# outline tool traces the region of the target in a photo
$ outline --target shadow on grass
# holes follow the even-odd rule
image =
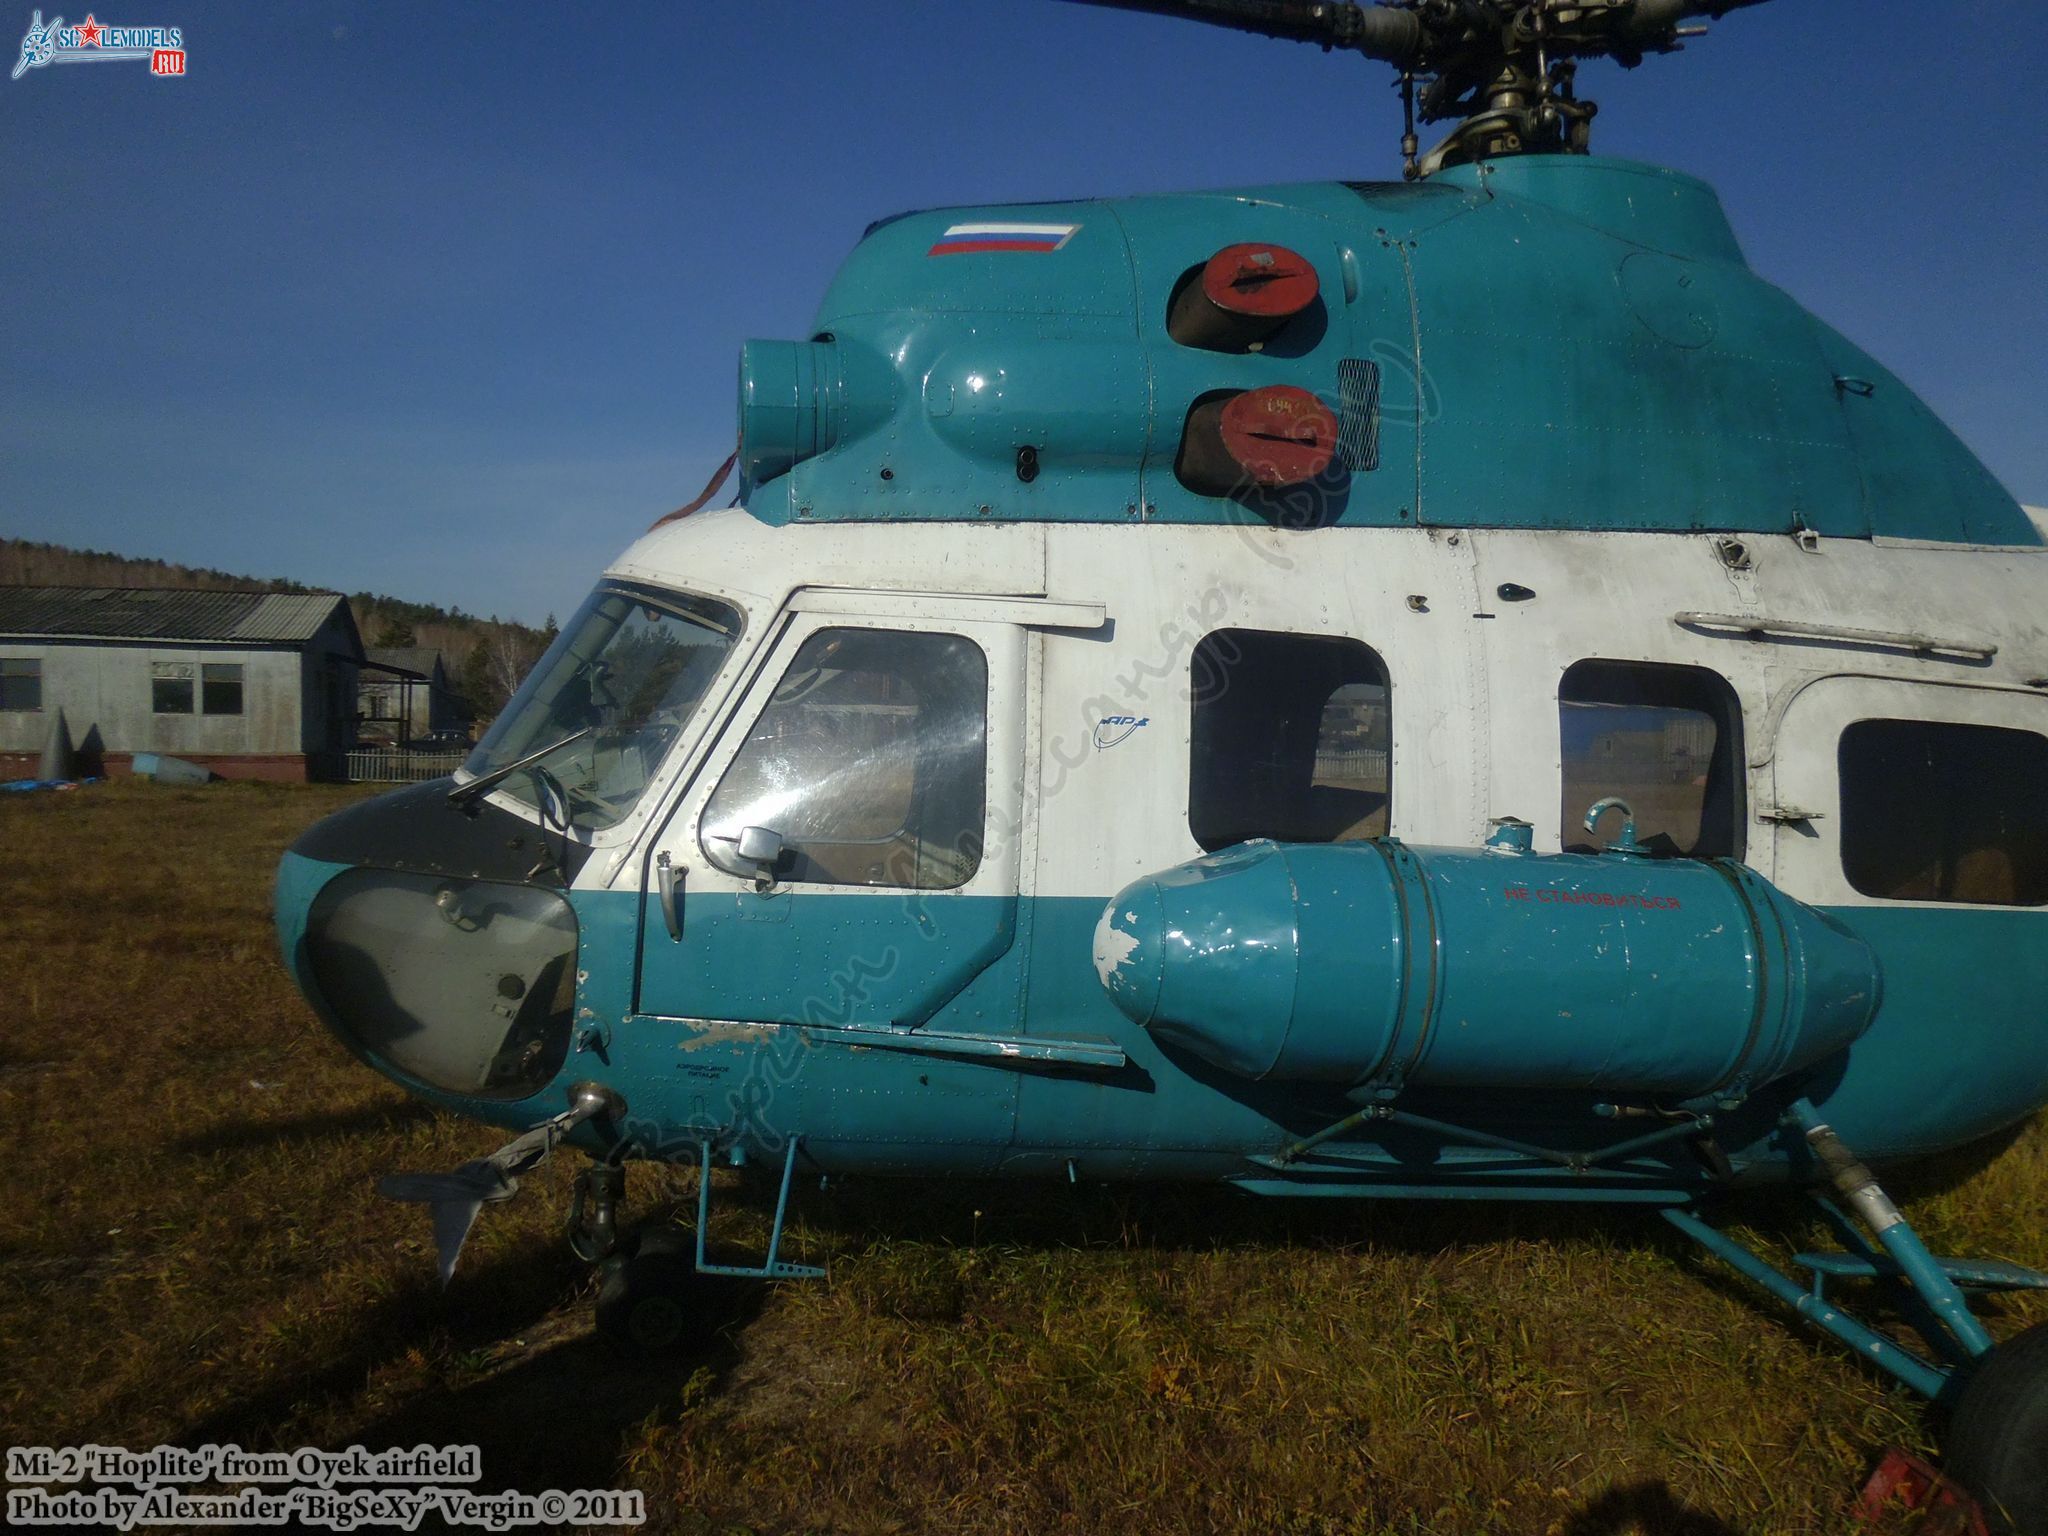
[[[1579,1242],[1623,1252],[1659,1254],[1715,1291],[1741,1301],[1767,1325],[1781,1310],[1761,1292],[1711,1259],[1648,1206],[1557,1201],[1284,1199],[1258,1197],[1216,1185],[1067,1184],[994,1180],[857,1179],[798,1198],[804,1234],[827,1243],[915,1242],[960,1247],[1013,1245],[1021,1248],[1108,1247],[1211,1253],[1292,1245],[1341,1252],[1356,1248],[1417,1258],[1502,1241]],[[1766,1246],[1832,1249],[1840,1246],[1807,1198],[1789,1186],[1758,1186],[1731,1191],[1712,1200],[1706,1214],[1718,1225],[1748,1227]],[[1979,1176],[2025,1133],[2025,1124],[1969,1145],[1885,1173],[1886,1185],[1903,1201],[1935,1196]],[[1895,1322],[1898,1314],[1876,1290],[1853,1298]],[[772,1204],[772,1185],[757,1174],[749,1206]]]
[[[738,1334],[759,1313],[764,1287],[734,1287],[712,1296],[688,1343],[672,1352],[628,1355],[592,1332],[585,1311],[569,1306],[588,1286],[590,1270],[554,1243],[532,1243],[465,1269],[445,1292],[429,1274],[363,1311],[345,1346],[323,1358],[285,1361],[269,1384],[184,1427],[173,1444],[237,1443],[247,1448],[284,1449],[279,1430],[326,1405],[366,1398],[365,1415],[333,1438],[338,1446],[476,1445],[483,1454],[479,1490],[614,1487],[629,1434],[655,1414],[674,1414],[691,1398],[716,1393],[739,1358]],[[379,1398],[379,1372],[402,1362],[413,1364],[424,1346],[455,1381],[432,1386],[411,1382]],[[473,1368],[467,1358],[498,1357]]]
[[[185,1427],[176,1444],[236,1442],[248,1448],[270,1447],[277,1428],[324,1403],[343,1400],[365,1391],[379,1368],[402,1358],[429,1340],[458,1349],[479,1349],[495,1343],[542,1319],[580,1285],[583,1270],[547,1244],[525,1244],[486,1263],[469,1262],[445,1293],[427,1268],[382,1300],[362,1308],[345,1344],[323,1357],[282,1360],[272,1382]]]
[[[345,1111],[307,1114],[272,1120],[247,1119],[177,1138],[167,1143],[171,1150],[190,1155],[258,1149],[289,1141],[330,1139],[393,1132],[433,1120],[442,1112],[426,1102],[412,1100]]]
[[[729,1287],[709,1297],[712,1313],[698,1318],[689,1341],[675,1349],[654,1353],[625,1351],[588,1329],[584,1315],[562,1320],[561,1339],[453,1391],[411,1398],[352,1431],[352,1439],[367,1446],[474,1444],[482,1451],[481,1492],[511,1487],[530,1490],[616,1487],[630,1440],[653,1415],[671,1419],[694,1400],[718,1394],[741,1357],[739,1335],[759,1311],[767,1291],[761,1286]]]
[[[1558,1528],[1560,1536],[1744,1536],[1737,1527],[1682,1502],[1664,1482],[1655,1480],[1611,1487],[1565,1518]]]
[[[1664,1228],[1646,1208],[1504,1201],[1298,1200],[1259,1197],[1218,1185],[1068,1184],[995,1180],[949,1181],[862,1179],[835,1184],[826,1194],[806,1194],[799,1209],[808,1232],[863,1241],[932,1242],[965,1246],[1014,1245],[1029,1248],[1118,1247],[1180,1252],[1210,1252],[1290,1246],[1331,1249],[1370,1248],[1422,1255],[1457,1246],[1516,1239],[1595,1238],[1623,1248],[1643,1246]],[[758,1190],[748,1203],[758,1208],[764,1197]]]
[[[672,1355],[624,1357],[591,1332],[575,1297],[589,1288],[589,1272],[554,1243],[536,1240],[467,1267],[445,1295],[427,1272],[362,1311],[352,1332],[325,1357],[281,1362],[272,1380],[229,1407],[186,1426],[175,1442],[262,1445],[315,1410],[362,1400],[337,1442],[371,1445],[476,1444],[484,1450],[484,1488],[610,1487],[639,1427],[724,1392],[765,1290],[748,1286],[726,1316],[706,1319],[694,1342]],[[1756,1312],[1759,1327],[1773,1326],[1775,1307],[1735,1276],[1724,1274],[1647,1208],[1498,1202],[1269,1201],[1215,1186],[1068,1185],[989,1180],[862,1179],[798,1198],[800,1223],[784,1256],[811,1263],[871,1243],[921,1243],[944,1249],[1009,1246],[1044,1251],[1088,1247],[1196,1253],[1296,1246],[1428,1256],[1506,1240],[1590,1243],[1622,1253],[1653,1252]],[[1667,1485],[1656,1482],[1613,1486],[1592,1497],[1559,1528],[1565,1536],[1741,1536],[1725,1520],[1684,1505]],[[433,1112],[408,1104],[249,1126],[188,1139],[187,1150],[395,1127]],[[1790,1190],[1757,1190],[1730,1197],[1719,1216],[1755,1228],[1766,1241],[1803,1242],[1814,1224],[1810,1207]],[[757,1223],[773,1205],[773,1179],[759,1174],[743,1203]],[[442,1363],[439,1382],[420,1383],[414,1352],[422,1348]],[[947,1295],[910,1298],[939,1318],[958,1308]],[[695,1202],[673,1184],[665,1193],[686,1226]],[[1996,1156],[2003,1143],[1958,1154],[1969,1170]],[[636,1210],[636,1224],[662,1222],[669,1200]],[[407,1383],[380,1387],[379,1375],[395,1367]]]

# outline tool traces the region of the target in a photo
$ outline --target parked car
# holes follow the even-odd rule
[[[466,750],[473,744],[467,729],[449,727],[427,733],[409,740],[405,745],[411,750],[434,751]]]

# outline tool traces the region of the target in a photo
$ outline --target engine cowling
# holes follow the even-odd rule
[[[1879,965],[1871,948],[1834,918],[1791,899],[1737,863],[1409,846],[1389,839],[1336,845],[1246,844],[1134,882],[1107,906],[1095,930],[1095,966],[1117,1007],[1159,1040],[1246,1079],[1350,1085],[1601,1091],[1671,1098],[1733,1097],[1840,1052],[1868,1030],[1882,995]]]

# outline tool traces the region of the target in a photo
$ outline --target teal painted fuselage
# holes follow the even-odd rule
[[[1104,902],[1090,898],[1036,899],[1018,916],[1016,940],[909,1034],[1112,1044],[1127,1060],[1114,1069],[920,1049],[913,1038],[878,1047],[842,1026],[889,1022],[873,1010],[899,979],[940,973],[955,959],[942,929],[923,935],[914,921],[877,947],[872,897],[829,898],[806,935],[826,959],[787,1006],[715,1020],[635,1007],[636,955],[649,919],[637,895],[578,892],[577,1029],[604,1028],[537,1092],[515,1099],[458,1094],[413,1080],[361,1046],[350,1021],[330,1020],[367,1061],[423,1096],[486,1122],[521,1129],[559,1111],[566,1082],[596,1080],[619,1091],[632,1110],[624,1130],[639,1154],[690,1160],[702,1142],[764,1158],[800,1136],[806,1159],[822,1171],[887,1174],[971,1174],[1228,1181],[1266,1193],[1672,1200],[1699,1193],[1709,1173],[1682,1145],[1578,1169],[1398,1130],[1350,1135],[1279,1171],[1262,1162],[1346,1115],[1353,1105],[1327,1085],[1249,1081],[1160,1043],[1121,1012],[1099,983],[1089,955]],[[2000,912],[1876,914],[1865,908],[1831,914],[1866,943],[1884,973],[1883,997],[1865,1033],[1818,1074],[1797,1079],[1843,1135],[1874,1159],[1914,1157],[1975,1139],[2021,1119],[2047,1101],[2048,951],[2037,915]],[[1590,1154],[1626,1139],[1597,1109],[1617,1094],[1539,1090],[1413,1091],[1401,1101],[1440,1120],[1551,1149]],[[1741,1179],[1777,1179],[1805,1169],[1776,1123],[1794,1088],[1781,1083],[1718,1115],[1720,1144]],[[303,919],[317,888],[342,869],[288,854],[277,889],[281,941],[308,996],[321,1000],[305,955]],[[704,978],[705,995],[739,996],[760,957],[744,953],[729,975]],[[687,900],[684,934],[714,926],[731,897]],[[1679,991],[1725,986],[1729,974],[1702,956],[1696,975],[1672,979]],[[1554,1053],[1561,1020],[1531,1015],[1528,1049]],[[1655,1052],[1660,1018],[1638,1011],[1638,1051]],[[1511,1012],[1523,998],[1504,977],[1494,1004]]]
[[[629,1106],[620,1124],[576,1134],[639,1155],[770,1154],[795,1142],[819,1170],[1226,1180],[1259,1192],[1683,1200],[1714,1183],[1813,1173],[1786,1108],[1807,1097],[1864,1156],[1917,1156],[2007,1127],[2048,1103],[2047,831],[2023,779],[1884,802],[1901,841],[1932,850],[1880,890],[1849,871],[1848,730],[1921,721],[2043,745],[2048,559],[2037,524],[1901,382],[1748,268],[1712,190],[1678,173],[1598,158],[1535,156],[1451,170],[1421,185],[1349,184],[909,214],[871,228],[825,296],[810,341],[748,344],[739,380],[745,508],[665,526],[628,551],[471,761],[512,776],[460,806],[438,785],[346,812],[306,835],[279,873],[279,936],[301,986],[352,1049],[423,1096],[512,1128],[558,1113],[570,1083],[602,1083]],[[1566,770],[1567,679],[1588,666],[1622,690],[1591,709],[1659,708],[1720,740],[1640,788],[1723,820],[1720,862],[1575,854],[1546,814],[1620,762]],[[1322,409],[1337,433],[1312,481],[1206,489],[1187,461],[1208,404],[1260,393]],[[1305,262],[1313,295],[1255,343],[1194,340],[1172,320],[1185,288],[1232,249]],[[1196,720],[1215,654],[1266,656],[1291,639],[1309,648],[1236,694],[1222,726]],[[1221,839],[1195,829],[1194,778],[1228,749],[1239,814]],[[1285,695],[1340,652],[1367,658],[1303,704],[1236,713],[1255,694]],[[1960,839],[1931,808],[2004,797],[2014,807]],[[1542,811],[1534,846],[1482,854],[1488,824]],[[1233,906],[1162,906],[1234,870]],[[1324,779],[1323,761],[1377,764],[1371,794]],[[848,811],[823,832],[807,796],[845,780]],[[943,703],[947,725],[905,745],[888,733]],[[1302,845],[1270,858],[1227,851],[1255,834]],[[1340,697],[1344,727],[1318,746],[1318,715]],[[720,803],[770,807],[724,825]]]
[[[1796,533],[2025,545],[2041,539],[2008,492],[1895,376],[1749,268],[1713,190],[1682,173],[1601,157],[1533,156],[1451,170],[1425,183],[1304,184],[1212,193],[908,214],[872,228],[825,294],[808,343],[750,343],[742,364],[743,463],[752,471],[748,508],[767,520],[1032,519],[1212,523],[1260,520],[1242,501],[1190,491],[1173,472],[1189,405],[1213,393],[1293,384],[1338,400],[1347,367],[1370,379],[1369,451],[1316,500],[1314,520],[1342,527],[1496,527]],[[1317,301],[1260,351],[1228,352],[1177,344],[1167,330],[1173,295],[1212,249],[1268,240],[1314,264]],[[1072,229],[1050,256],[942,255],[944,232],[969,220],[998,218]],[[1041,471],[1026,481],[1015,472],[1019,444],[1034,446]]]

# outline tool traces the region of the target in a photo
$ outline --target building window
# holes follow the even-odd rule
[[[980,866],[985,815],[987,666],[980,648],[959,635],[837,628],[821,630],[804,642],[706,807],[702,825],[707,854],[728,868],[743,828],[760,827],[780,835],[785,851],[774,875],[790,882],[939,889],[963,886]]]
[[[208,715],[240,715],[243,711],[243,664],[204,664],[201,669],[201,712]]]
[[[195,706],[194,669],[190,663],[155,663],[152,668],[152,709],[155,714],[192,714]]]
[[[41,660],[37,658],[0,658],[0,712],[33,712],[42,709],[42,683]]]
[[[1205,637],[1196,647],[1191,666],[1192,732],[1189,801],[1190,830],[1198,844],[1210,852],[1257,837],[1297,842],[1340,842],[1382,836],[1388,832],[1390,804],[1390,731],[1388,681],[1384,664],[1368,646],[1347,638],[1246,630],[1222,630]]]
[[[2048,738],[2031,732],[1974,725],[1894,719],[1853,722],[1842,734],[1837,752],[1841,786],[1843,869],[1850,883],[1861,894],[1890,900],[2036,906],[2048,904]]]
[[[1739,859],[1744,851],[1741,712],[1738,699],[1724,679],[1704,668],[1588,659],[1567,670],[1559,692],[1563,780],[1561,846],[1570,852],[1598,852],[1604,845],[1585,830],[1585,813],[1598,801],[1615,795],[1625,800],[1635,815],[1638,839],[1656,856]],[[1599,828],[1603,839],[1618,834],[1619,820],[1611,817]]]

